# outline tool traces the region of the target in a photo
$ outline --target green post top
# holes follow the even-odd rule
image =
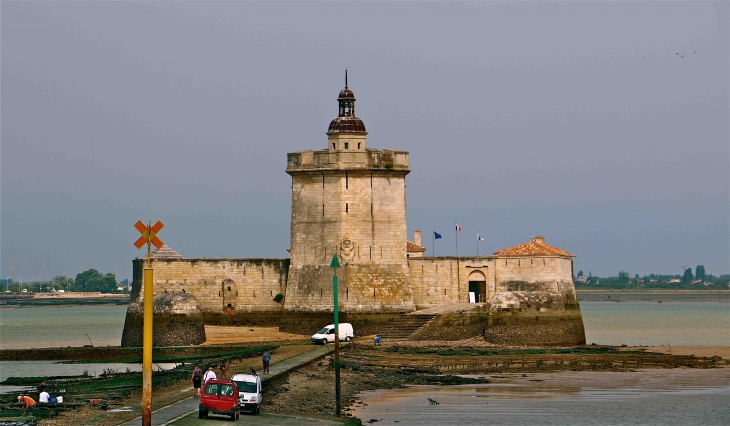
[[[335,254],[332,259],[330,266],[330,268],[336,269],[340,268],[340,264],[338,258],[339,257]]]

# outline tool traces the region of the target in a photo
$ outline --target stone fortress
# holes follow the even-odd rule
[[[585,333],[573,282],[573,254],[546,244],[544,237],[533,237],[529,242],[496,252],[491,256],[449,256],[425,257],[419,230],[410,242],[407,236],[405,179],[409,172],[409,152],[368,148],[364,122],[355,115],[355,97],[347,83],[338,96],[339,114],[329,125],[326,149],[288,153],[286,171],[292,178],[291,244],[288,258],[249,259],[245,258],[185,258],[166,246],[153,253],[151,265],[154,270],[154,346],[199,344],[205,341],[204,325],[278,325],[282,330],[310,335],[333,320],[332,256],[337,255],[342,266],[338,271],[340,321],[353,323],[357,335],[380,333],[386,338],[459,340],[481,336],[491,343],[509,345],[572,345],[585,343]],[[133,287],[121,346],[142,346],[143,259],[133,260]]]

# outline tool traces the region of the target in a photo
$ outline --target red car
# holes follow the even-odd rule
[[[239,393],[238,387],[236,383],[231,381],[218,379],[212,379],[205,383],[200,397],[199,412],[199,418],[206,418],[210,414],[220,414],[230,416],[232,421],[238,420],[240,413],[240,407],[238,399]]]

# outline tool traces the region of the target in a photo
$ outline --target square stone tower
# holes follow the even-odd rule
[[[405,189],[405,176],[409,173],[408,152],[402,151],[372,149],[367,147],[365,125],[355,114],[355,96],[348,87],[346,74],[346,86],[338,96],[339,114],[329,125],[326,149],[301,151],[288,154],[287,172],[292,178],[292,202],[290,264],[284,310],[291,312],[333,312],[332,270],[329,266],[333,256],[338,255],[342,268],[338,270],[339,288],[339,304],[341,312],[391,313],[413,311],[414,307],[407,263],[407,239]]]

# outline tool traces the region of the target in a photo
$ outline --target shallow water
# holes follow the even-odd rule
[[[98,346],[120,346],[127,306],[121,305],[76,306],[72,305],[59,307],[0,307],[0,349],[13,349],[93,345]]]
[[[726,303],[686,301],[679,300],[667,301],[635,301],[625,299],[619,302],[612,302],[585,300],[580,303],[588,344],[623,345],[637,346],[681,345],[730,346],[730,306]]]
[[[360,393],[356,398],[368,406],[352,405],[352,413],[366,423],[372,419],[378,420],[377,424],[433,425],[528,424],[553,425],[642,425],[684,424],[724,425],[730,417],[730,370],[674,370],[648,370],[630,373],[596,372],[573,372],[521,375],[508,375],[503,379],[492,379],[494,383],[481,385],[443,386],[416,386],[395,390],[379,390]],[[438,401],[439,405],[430,405],[428,398]]]

